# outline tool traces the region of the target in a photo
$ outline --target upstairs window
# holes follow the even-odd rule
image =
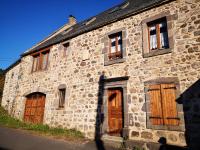
[[[49,49],[47,50],[41,51],[36,53],[32,55],[33,57],[32,73],[33,72],[34,72],[42,70],[46,70],[48,66],[49,53]]]
[[[127,37],[127,33],[125,28],[118,28],[120,29],[116,29],[106,34],[102,37],[101,41],[105,42],[104,43],[104,49],[103,47],[102,52],[104,55],[104,65],[106,66],[119,63],[122,63],[126,61],[126,55]]]
[[[156,50],[165,49],[169,48],[168,33],[167,25],[167,21],[166,18],[161,18],[163,19],[159,19],[154,21],[147,24],[148,26],[148,30],[149,46],[149,50],[151,51]]]
[[[59,89],[59,108],[64,108],[65,102],[66,89],[64,87],[63,89]]]
[[[66,57],[67,56],[67,52],[69,48],[70,44],[68,43],[64,43],[66,44],[63,44],[64,49],[63,52],[63,57]]]
[[[110,41],[110,45],[109,58],[110,60],[122,58],[122,32],[118,32],[120,33],[116,33],[109,36]]]
[[[141,22],[142,28],[142,35],[143,57],[146,58],[161,55],[168,54],[172,52],[174,48],[174,36],[173,38],[174,33],[174,29],[173,27],[174,21],[178,19],[178,18],[177,14],[170,14],[170,12],[162,12],[158,14],[157,15],[151,16],[145,19]]]

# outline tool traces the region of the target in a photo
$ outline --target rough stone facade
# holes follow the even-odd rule
[[[92,31],[80,35],[70,40],[70,47],[65,58],[61,55],[63,48],[62,43],[51,46],[49,61],[49,65],[47,70],[38,72],[31,73],[33,60],[32,56],[26,56],[21,59],[21,63],[9,70],[6,75],[5,86],[3,96],[2,106],[6,107],[13,116],[23,120],[25,102],[27,94],[35,92],[41,92],[46,94],[46,100],[44,120],[44,124],[55,126],[70,128],[75,128],[85,133],[86,137],[94,138],[95,134],[95,128],[98,102],[99,80],[104,71],[106,78],[112,78],[128,76],[126,88],[127,108],[127,124],[129,139],[151,142],[157,142],[160,137],[165,137],[168,143],[182,146],[186,145],[185,136],[185,126],[184,117],[181,118],[181,125],[184,129],[176,130],[162,130],[147,128],[146,98],[145,100],[145,82],[162,78],[177,78],[180,86],[180,96],[199,79],[200,63],[200,0],[177,0],[143,12]],[[142,23],[145,19],[154,17],[162,13],[167,13],[171,18],[171,31],[173,43],[173,48],[167,53],[149,57],[144,57],[143,54],[144,47],[143,42]],[[127,52],[123,62],[118,62],[108,65],[104,65],[105,59],[107,34],[113,31],[123,29],[125,32],[125,39],[126,45],[124,49]],[[67,92],[66,101],[64,109],[58,109],[58,88],[60,84],[65,84],[67,88]],[[195,101],[189,110],[193,109],[198,116],[200,106]],[[185,114],[186,109],[182,109],[182,114]],[[176,105],[183,107],[182,103]]]

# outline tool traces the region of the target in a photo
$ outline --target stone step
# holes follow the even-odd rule
[[[117,148],[120,148],[121,147],[123,142],[123,138],[122,137],[118,137],[114,136],[105,135],[102,137],[102,141],[107,144]]]

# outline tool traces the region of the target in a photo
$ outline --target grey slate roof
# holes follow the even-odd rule
[[[25,53],[21,55],[24,56],[37,51],[44,48],[66,40],[68,40],[72,38],[82,34],[101,27],[111,23],[117,21],[135,14],[137,14],[144,11],[171,1],[174,1],[172,0],[126,0],[126,1],[103,12],[97,15],[79,23],[78,23],[71,27],[71,29],[67,31],[66,32],[65,30],[66,34],[61,33],[45,42],[34,48],[30,51],[29,52],[25,52]],[[85,23],[95,17],[97,19],[95,20],[89,24],[86,25]],[[129,5],[123,9],[123,5],[124,7],[128,2],[129,4]]]

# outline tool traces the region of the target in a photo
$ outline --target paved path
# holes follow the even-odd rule
[[[69,142],[61,140],[56,140],[44,137],[33,135],[30,134],[25,132],[13,129],[6,128],[2,127],[0,127],[0,150],[116,150],[112,148],[107,146],[105,148],[101,143],[98,147],[97,144],[94,142],[88,142],[84,144],[79,144],[75,142]]]

